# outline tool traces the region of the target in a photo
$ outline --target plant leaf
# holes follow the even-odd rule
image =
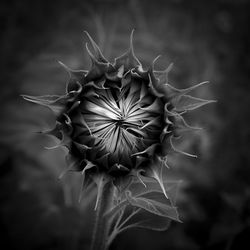
[[[127,190],[126,195],[126,196],[130,204],[134,206],[142,208],[151,213],[161,216],[169,218],[176,221],[180,221],[176,207],[175,207],[170,204],[170,205],[165,204],[154,199],[153,198],[139,197],[132,196],[131,192]]]
[[[132,217],[131,218],[122,228],[121,226],[121,231],[125,231],[126,229],[133,228],[141,228],[153,230],[158,231],[164,231],[168,229],[170,225],[171,221],[171,219],[166,217],[156,215],[149,212],[143,209],[140,209],[140,211]]]
[[[138,197],[147,195],[153,192],[157,192],[162,194],[162,188],[161,188],[156,180],[151,178],[147,178],[143,176],[141,176],[141,178],[143,182],[147,186],[142,185],[140,181],[135,181],[130,185],[129,189],[133,196],[134,196]],[[163,180],[164,189],[165,189],[168,196],[167,200],[166,197],[162,195],[164,197],[156,197],[155,195],[155,198],[162,198],[161,201],[166,203],[169,202],[175,207],[177,195],[181,181],[169,181]]]
[[[167,195],[163,181],[163,169],[166,167],[162,164],[155,164],[151,166],[150,166],[149,170],[146,172],[146,176],[152,178],[156,180],[160,186],[162,191],[166,198],[168,198],[168,195]]]

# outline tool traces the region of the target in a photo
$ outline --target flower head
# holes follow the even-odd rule
[[[167,157],[171,150],[181,152],[173,146],[172,139],[178,137],[180,133],[194,129],[185,122],[181,114],[212,102],[187,95],[189,92],[206,82],[182,90],[172,87],[168,81],[168,75],[171,65],[164,71],[153,70],[156,59],[146,71],[134,54],[133,45],[133,32],[131,32],[130,47],[126,53],[116,59],[113,64],[107,61],[94,41],[87,33],[92,49],[86,48],[92,63],[90,70],[72,70],[60,62],[70,75],[66,94],[62,96],[44,96],[36,97],[24,95],[24,98],[29,101],[49,107],[56,114],[57,122],[53,129],[45,132],[60,139],[60,145],[68,149],[69,170],[81,171],[86,179],[103,173],[115,182],[119,178],[130,176],[140,178],[141,174],[152,177],[158,181],[165,195],[167,196],[162,181],[162,165],[166,164]]]

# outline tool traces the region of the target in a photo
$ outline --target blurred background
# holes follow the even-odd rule
[[[52,94],[63,94],[68,77],[64,70],[57,64],[58,59],[73,69],[89,69],[90,62],[84,47],[87,40],[83,30],[88,31],[100,46],[106,58],[111,60],[125,52],[129,44],[130,31],[135,28],[134,44],[136,54],[143,64],[148,65],[158,54],[162,55],[156,66],[159,70],[165,69],[172,61],[175,65],[170,75],[170,83],[179,88],[184,88],[207,79],[211,83],[196,90],[193,94],[202,98],[219,100],[218,102],[192,112],[186,118],[190,124],[204,128],[201,132],[185,136],[184,140],[178,144],[179,148],[198,155],[198,159],[190,159],[177,154],[170,158],[171,178],[183,180],[178,197],[177,204],[183,223],[173,223],[167,232],[155,232],[141,229],[128,231],[117,238],[110,249],[178,250],[219,249],[219,250],[250,249],[249,237],[250,232],[250,127],[248,123],[250,118],[250,56],[249,43],[250,5],[248,0],[218,0],[210,1],[192,0],[188,1],[182,0],[112,0],[72,1],[60,0],[48,1],[10,0],[0,2],[0,49],[1,53],[0,62],[1,75],[0,92],[0,231],[2,249],[51,250],[78,250],[87,249],[90,243],[93,220],[93,193],[87,190],[80,205],[78,201],[80,184],[79,174],[69,174],[59,182],[57,178],[66,166],[64,158],[65,152],[61,149],[47,150],[43,147],[54,145],[54,140],[36,133],[52,127],[55,121],[52,114],[45,108],[23,101],[19,94],[37,95]]]

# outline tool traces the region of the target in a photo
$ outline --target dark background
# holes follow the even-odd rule
[[[71,1],[59,0],[51,1],[8,1],[0,3],[0,66],[1,72],[0,95],[0,225],[1,249],[69,250],[88,249],[93,221],[93,194],[87,192],[79,205],[77,201],[79,190],[79,176],[75,174],[68,175],[61,182],[57,182],[57,177],[65,167],[63,149],[45,150],[44,146],[50,146],[54,143],[51,139],[33,132],[53,127],[54,119],[48,109],[24,102],[19,94],[39,95],[64,93],[67,75],[55,61],[60,60],[72,68],[79,69],[88,69],[90,63],[84,47],[86,40],[83,31],[87,30],[99,44],[107,58],[111,60],[127,50],[131,29],[136,28],[134,43],[136,54],[144,65],[148,65],[158,54],[162,55],[156,66],[163,70],[171,62],[176,63],[169,78],[173,86],[183,88],[202,81],[208,80],[212,83],[196,90],[193,95],[209,99],[217,99],[218,102],[190,113],[187,119],[191,124],[203,127],[202,132],[188,136],[178,145],[181,149],[198,154],[199,159],[190,159],[176,154],[171,157],[172,178],[183,180],[177,203],[183,223],[174,223],[167,232],[155,232],[141,229],[129,231],[119,236],[112,245],[112,249],[176,250],[217,249],[221,250],[250,249],[249,239],[250,233],[250,127],[248,123],[250,119],[250,57],[249,46],[250,42],[249,23],[250,4],[246,0],[228,0],[206,1],[197,0],[125,1],[121,0]]]

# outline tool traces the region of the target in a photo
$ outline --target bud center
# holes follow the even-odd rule
[[[125,156],[130,157],[135,153],[145,150],[150,142],[150,144],[159,138],[159,119],[157,112],[152,112],[144,107],[150,106],[154,100],[151,95],[148,95],[147,90],[140,84],[131,84],[121,89],[95,89],[95,97],[84,97],[81,108],[82,115],[86,127],[85,131],[94,138],[94,145],[98,151],[108,153],[117,160]]]

